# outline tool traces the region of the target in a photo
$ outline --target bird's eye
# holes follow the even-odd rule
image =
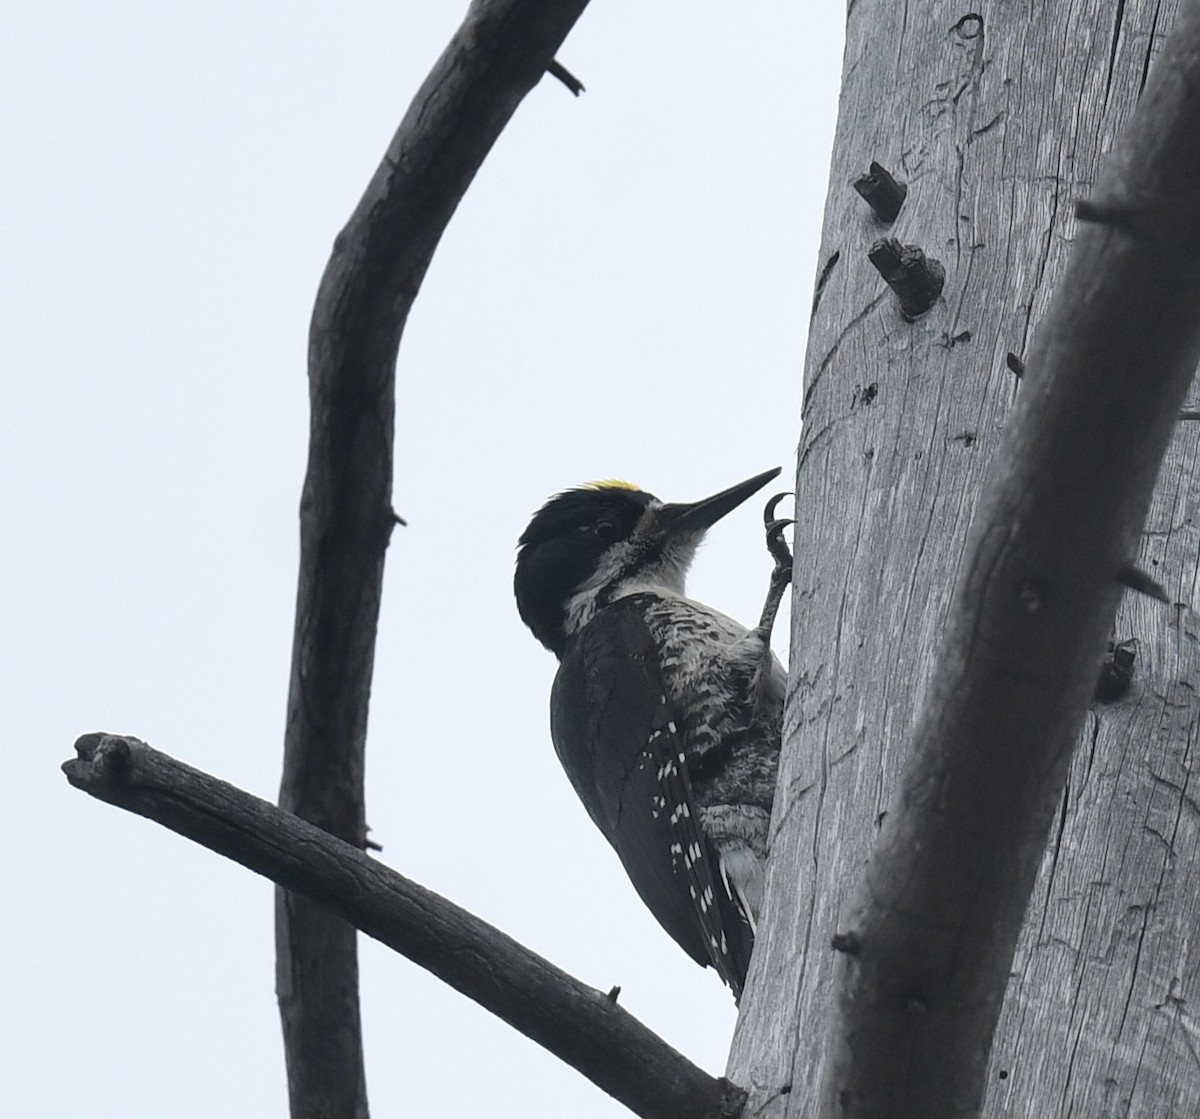
[[[614,521],[605,520],[597,523],[594,527],[593,532],[597,539],[604,543],[612,543],[618,538],[619,532],[618,527]]]

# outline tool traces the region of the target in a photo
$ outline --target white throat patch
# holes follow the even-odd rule
[[[602,555],[595,571],[567,600],[565,607],[565,633],[570,636],[580,631],[602,607],[619,598],[642,592],[679,597],[684,596],[686,576],[704,532],[675,539],[663,548],[660,554],[651,558],[645,555],[653,522],[661,503],[656,501],[647,507],[633,533],[625,540],[617,542]]]

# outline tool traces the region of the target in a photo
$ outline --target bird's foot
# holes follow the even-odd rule
[[[774,495],[767,503],[764,510],[764,522],[768,550],[776,562],[776,567],[784,569],[790,579],[793,561],[792,553],[782,533],[785,528],[796,523],[794,519],[777,518],[775,514],[778,503],[785,498],[792,496],[788,491]]]
[[[784,593],[792,578],[793,556],[782,531],[795,523],[794,519],[777,518],[775,514],[777,505],[782,499],[791,495],[785,492],[773,496],[766,504],[764,514],[767,548],[776,563],[770,578],[768,594],[758,627],[769,637]]]

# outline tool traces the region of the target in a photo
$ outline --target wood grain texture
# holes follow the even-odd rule
[[[1018,386],[1004,357],[1026,353],[1075,236],[1073,202],[1090,194],[1101,160],[1131,110],[1175,7],[1143,3],[899,8],[857,0],[849,12],[845,73],[810,343],[797,494],[800,516],[789,712],[768,902],[729,1068],[731,1078],[752,1090],[748,1115],[815,1115],[836,955],[829,947],[894,790],[940,637],[975,502]],[[1183,1114],[1200,1089],[1199,1046],[1188,1007],[1198,978],[1188,930],[1200,905],[1195,886],[1197,802],[1186,786],[1196,722],[1197,628],[1190,612],[1127,599],[1115,635],[1140,641],[1134,686],[1120,704],[1093,709],[1027,919],[995,1044],[986,1115]],[[864,255],[884,230],[850,187],[874,159],[908,185],[907,199],[889,235],[920,247],[946,267],[946,286],[940,304],[914,324],[906,322]],[[1194,601],[1198,546],[1192,505],[1197,424],[1178,428],[1148,521],[1140,556],[1179,601]]]

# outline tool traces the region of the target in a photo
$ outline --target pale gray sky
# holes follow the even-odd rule
[[[298,503],[308,427],[304,353],[309,309],[327,254],[413,93],[465,11],[465,3],[125,3],[46,2],[11,9],[0,48],[3,377],[3,665],[11,739],[7,787],[2,1041],[7,1109],[29,1117],[285,1117],[286,1095],[274,995],[271,885],[164,830],[71,790],[58,770],[78,733],[104,729],[129,734],[272,800],[277,787],[295,584]],[[520,625],[510,593],[515,537],[548,494],[590,478],[624,476],[670,500],[695,499],[778,463],[790,474],[798,429],[799,380],[840,70],[842,6],[595,0],[559,56],[589,87],[579,101],[548,79],[527,99],[458,210],[412,314],[399,362],[395,507],[411,522],[393,536],[377,660],[368,759],[368,816],[388,864],[478,913],[597,988],[622,984],[624,1005],[713,1073],[721,1072],[735,1014],[716,973],[696,967],[655,925],[570,790],[550,747],[546,709],[555,662]],[[362,941],[369,1094],[375,1115],[626,1115],[583,1078],[405,960]],[[755,501],[720,523],[697,562],[691,592],[745,621],[757,616],[769,571]]]

